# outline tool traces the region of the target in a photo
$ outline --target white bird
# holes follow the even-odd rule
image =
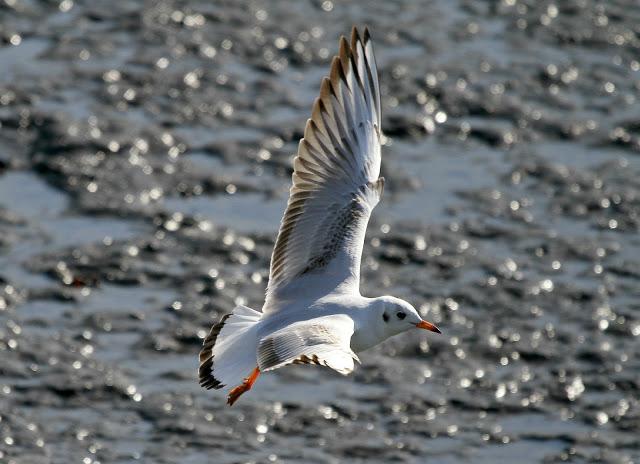
[[[390,296],[372,298],[362,297],[359,290],[360,264],[367,223],[383,192],[384,178],[379,177],[381,159],[380,96],[377,72],[369,31],[365,28],[363,38],[353,27],[350,43],[341,36],[339,55],[333,58],[329,77],[322,80],[319,97],[315,101],[294,161],[293,185],[272,256],[269,281],[262,313],[240,305],[213,326],[200,353],[199,377],[201,386],[207,389],[238,385],[228,393],[228,404],[232,405],[243,393],[249,390],[260,374],[291,364],[310,363],[329,367],[345,375],[354,370],[354,360],[360,362],[356,354],[406,330],[417,327],[440,333],[436,326],[422,319],[414,307],[406,301]]]

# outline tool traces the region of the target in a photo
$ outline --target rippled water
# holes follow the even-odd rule
[[[64,2],[5,2],[0,13],[0,461],[20,463],[96,462],[219,463],[254,462],[640,462],[640,365],[637,358],[640,336],[640,244],[639,7],[633,2],[494,2],[404,1],[370,4],[318,2]],[[392,339],[365,353],[353,376],[344,377],[320,368],[290,367],[265,376],[232,408],[225,407],[224,396],[197,387],[197,352],[211,324],[238,303],[261,307],[271,250],[289,188],[291,160],[322,76],[326,73],[340,34],[348,34],[352,24],[368,24],[375,41],[383,91],[385,196],[372,217],[363,259],[362,292],[367,295],[393,294],[407,299],[444,330],[443,337],[414,333]]]

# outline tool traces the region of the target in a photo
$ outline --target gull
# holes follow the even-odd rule
[[[361,257],[368,221],[383,192],[384,178],[379,176],[381,161],[381,118],[379,82],[370,34],[367,28],[361,36],[354,26],[350,41],[341,36],[338,56],[333,57],[329,76],[322,80],[319,97],[315,101],[295,158],[290,195],[273,252],[265,301],[261,312],[239,305],[212,327],[200,352],[199,383],[208,390],[237,385],[228,392],[227,403],[232,406],[241,395],[250,389],[260,374],[292,364],[312,364],[326,366],[344,375],[351,373],[358,358],[356,354],[378,344],[388,338],[416,327],[440,333],[435,325],[424,320],[410,303],[392,296],[369,298],[361,296],[359,288]]]

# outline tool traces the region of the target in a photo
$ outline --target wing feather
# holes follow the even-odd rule
[[[350,342],[354,329],[354,321],[346,315],[331,315],[294,323],[261,339],[258,346],[258,368],[264,372],[276,369],[291,364],[314,364],[327,366],[345,375],[351,372],[354,367],[354,360],[359,362],[357,355],[350,349]]]
[[[380,100],[377,71],[369,34],[366,28],[362,39],[354,27],[349,43],[344,37],[340,39],[339,55],[332,60],[330,75],[322,79],[319,96],[315,101],[294,161],[293,184],[272,257],[265,312],[275,311],[280,302],[307,295],[313,291],[322,294],[341,292],[359,293],[359,268],[366,227],[372,210],[378,202],[382,193],[383,179],[379,178],[380,166]]]

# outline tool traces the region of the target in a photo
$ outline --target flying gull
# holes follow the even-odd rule
[[[291,364],[313,364],[327,366],[346,376],[354,369],[354,360],[360,362],[356,353],[378,344],[389,337],[416,327],[440,333],[436,325],[423,320],[410,303],[391,296],[369,298],[361,296],[359,288],[361,256],[368,221],[383,192],[384,178],[379,176],[381,160],[380,97],[378,77],[370,35],[366,28],[362,37],[354,27],[349,41],[342,36],[338,56],[333,58],[329,77],[322,80],[319,97],[315,101],[295,158],[290,195],[273,252],[265,301],[261,312],[240,305],[213,326],[200,353],[199,381],[202,387],[213,390],[232,386],[226,402],[232,406],[241,395],[250,389],[260,374]]]

